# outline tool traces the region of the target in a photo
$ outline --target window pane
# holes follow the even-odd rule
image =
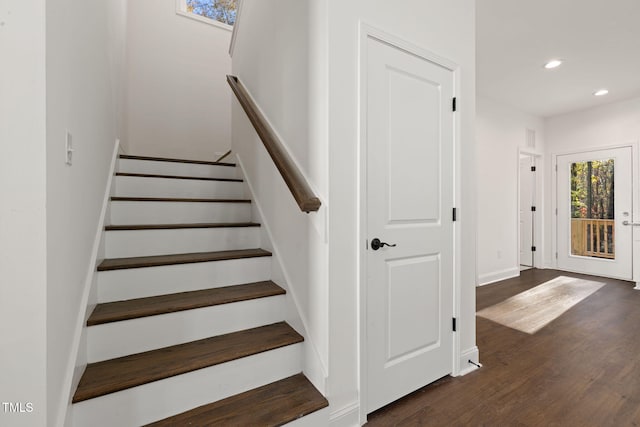
[[[236,18],[236,0],[186,0],[187,11],[205,17],[230,25],[234,25]]]
[[[607,159],[575,163],[571,163],[571,255],[615,259],[614,196],[614,159]]]

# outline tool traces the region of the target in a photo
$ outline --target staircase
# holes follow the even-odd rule
[[[303,337],[284,321],[286,291],[270,280],[272,253],[260,248],[260,225],[252,221],[251,201],[244,198],[245,187],[234,164],[121,155],[105,235],[105,260],[97,267],[97,305],[87,320],[87,357],[89,362],[73,397],[73,427],[158,425],[163,426],[236,426],[325,425],[320,416],[329,403],[301,373]]]

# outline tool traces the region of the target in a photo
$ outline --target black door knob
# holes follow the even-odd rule
[[[377,238],[373,238],[371,242],[371,247],[373,250],[377,250],[385,246],[392,247],[396,247],[396,244],[390,244],[383,242],[379,241],[381,240]]]

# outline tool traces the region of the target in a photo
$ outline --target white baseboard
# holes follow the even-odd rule
[[[520,270],[518,266],[513,268],[506,269],[484,274],[478,276],[478,286],[482,286],[515,277],[518,277],[520,274]]]
[[[104,235],[105,220],[110,198],[113,179],[116,168],[120,146],[120,141],[116,140],[109,169],[100,216],[98,222],[90,259],[84,284],[84,288],[75,324],[76,324],[72,346],[64,377],[63,388],[59,396],[59,408],[56,426],[60,427],[67,425],[67,416],[70,412],[72,396],[86,365],[86,360],[78,360],[82,357],[86,359],[86,349],[81,348],[81,344],[86,342],[85,330],[88,307],[95,282],[96,269],[99,262],[99,254]]]
[[[360,410],[359,402],[356,401],[341,408],[334,410],[330,411],[329,424],[332,427],[349,427],[360,426],[359,414]]]
[[[470,360],[476,364],[480,364],[479,359],[479,350],[477,345],[462,352],[460,358],[460,371],[458,376],[462,376],[467,374],[480,368],[479,367],[468,362]]]

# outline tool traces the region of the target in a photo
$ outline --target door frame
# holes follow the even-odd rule
[[[461,83],[460,66],[453,62],[403,39],[363,22],[359,24],[359,54],[357,84],[358,114],[359,118],[357,142],[358,174],[358,216],[357,243],[358,252],[357,261],[358,316],[359,402],[359,417],[361,426],[367,421],[368,388],[367,367],[367,232],[367,121],[367,65],[368,61],[367,40],[372,38],[450,70],[453,74],[453,92],[456,97]],[[453,316],[459,318],[461,299],[461,266],[459,262],[461,250],[460,220],[453,223],[453,307]],[[458,113],[453,115],[453,146],[454,206],[461,208],[461,181],[460,177],[461,165],[460,147],[461,121]],[[460,328],[457,332],[453,332],[452,367],[451,376],[457,376],[460,372]],[[473,212],[470,206],[469,213]]]
[[[553,269],[558,269],[558,214],[558,156],[573,155],[583,153],[623,148],[631,148],[632,152],[632,210],[631,221],[640,223],[640,144],[637,139],[631,141],[615,144],[593,147],[589,147],[582,150],[575,150],[556,152],[551,153],[551,158],[553,163],[552,170],[551,192],[552,208],[551,212],[552,218],[551,224],[552,228],[552,259],[551,264]],[[632,228],[632,249],[634,256],[632,256],[632,281],[635,282],[635,290],[640,290],[640,244],[640,229]]]
[[[520,159],[522,155],[531,157],[536,168],[536,172],[533,191],[535,200],[536,213],[533,217],[533,239],[536,250],[533,254],[533,264],[532,268],[541,268],[544,258],[544,244],[542,222],[542,218],[544,214],[544,208],[543,179],[544,175],[543,158],[542,154],[521,148],[518,149],[516,165],[517,171],[517,204],[516,208],[517,216],[517,248],[518,268],[520,268],[520,247],[521,243],[520,222],[521,219],[520,212],[521,182],[520,177]]]

